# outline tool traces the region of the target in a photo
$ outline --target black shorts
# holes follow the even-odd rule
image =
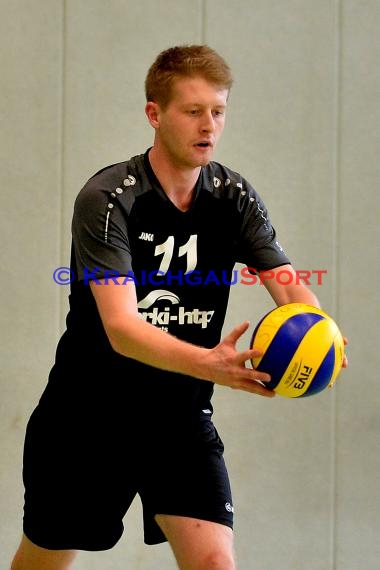
[[[223,457],[223,445],[209,417],[201,417],[191,422],[166,422],[166,427],[141,418],[127,425],[108,416],[93,417],[71,414],[46,414],[39,405],[32,415],[28,424],[25,442],[23,475],[25,488],[24,533],[36,545],[49,549],[103,550],[112,548],[124,533],[123,518],[136,495],[140,496],[143,508],[144,540],[146,544],[156,544],[167,540],[153,517],[158,514],[179,515],[215,522],[232,527],[233,513],[230,485]]]

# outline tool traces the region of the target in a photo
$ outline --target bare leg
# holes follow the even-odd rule
[[[156,515],[157,524],[158,523],[168,540],[181,570],[235,570],[236,566],[234,561],[233,546],[233,535],[232,531],[229,527],[216,523],[191,518],[165,515]]]
[[[11,570],[68,570],[76,555],[76,550],[48,550],[35,545],[24,535],[12,563]]]

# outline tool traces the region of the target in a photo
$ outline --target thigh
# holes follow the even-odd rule
[[[156,520],[169,542],[178,563],[180,569],[193,570],[207,570],[211,568],[218,570],[234,570],[235,566],[233,548],[233,533],[231,528],[220,524],[193,518],[165,515],[157,515]]]
[[[27,537],[23,536],[22,540],[12,563],[11,570],[65,570],[69,569],[76,555],[76,550],[62,550],[54,551],[41,548],[32,543]]]
[[[154,439],[143,463],[144,473],[141,480],[142,484],[139,490],[143,506],[145,541],[148,545],[166,540],[155,519],[155,515],[171,515],[210,522],[233,529],[233,510],[230,483],[223,456],[223,445],[212,423],[207,422],[190,435],[182,432],[178,424],[172,427],[172,434],[168,434],[160,443]]]
[[[72,416],[68,419],[52,418],[38,412],[34,414],[29,422],[25,441],[23,474],[25,489],[24,520],[24,534],[35,544],[43,548],[51,550],[73,549],[80,550],[105,550],[114,546],[123,533],[123,518],[136,493],[133,472],[133,457],[131,453],[130,468],[122,468],[120,446],[113,442],[109,430],[99,428],[93,420],[90,424],[88,417],[78,420]]]

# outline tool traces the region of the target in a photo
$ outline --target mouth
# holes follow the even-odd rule
[[[193,146],[197,146],[195,147],[203,149],[213,148],[213,144],[209,141],[200,141]]]

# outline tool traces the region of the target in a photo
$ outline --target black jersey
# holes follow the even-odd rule
[[[71,286],[70,305],[66,331],[59,344],[50,383],[62,394],[70,386],[78,393],[92,393],[96,390],[113,405],[111,401],[129,402],[143,410],[151,405],[187,409],[211,408],[212,383],[158,370],[114,353],[102,325],[89,285],[90,281],[104,279],[103,288],[117,276],[121,286],[131,280],[135,282],[140,316],[148,322],[181,339],[205,347],[213,347],[219,342],[224,321],[231,283],[237,282],[233,267],[237,261],[257,270],[271,269],[290,262],[277,241],[275,231],[269,220],[265,206],[252,186],[238,174],[214,161],[201,169],[191,209],[182,212],[169,200],[151,169],[147,153],[103,169],[89,180],[76,199],[72,227],[72,267],[75,277]]]

